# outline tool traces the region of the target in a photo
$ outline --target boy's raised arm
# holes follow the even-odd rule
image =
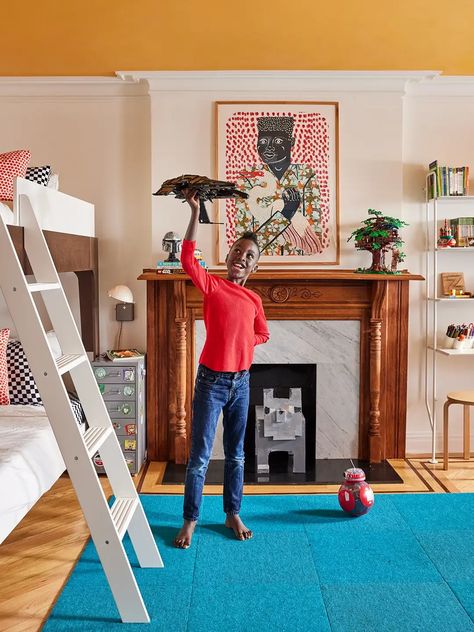
[[[185,191],[185,198],[191,209],[191,217],[183,240],[181,255],[181,264],[184,270],[191,278],[194,285],[204,294],[209,293],[215,288],[216,282],[198,262],[194,255],[195,245],[199,221],[199,199],[197,191],[189,189]]]

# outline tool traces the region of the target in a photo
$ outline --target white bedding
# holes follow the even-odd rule
[[[36,502],[55,482],[65,469],[65,465],[43,406],[21,405],[0,406],[0,542],[2,542],[16,525]]]

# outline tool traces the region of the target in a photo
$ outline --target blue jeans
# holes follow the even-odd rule
[[[234,373],[213,371],[200,364],[197,374],[193,402],[191,451],[186,473],[183,516],[185,520],[194,521],[198,519],[204,483],[215,435],[218,420],[221,410],[223,411],[223,443],[225,459],[223,504],[225,514],[239,514],[243,489],[244,463],[244,442],[249,402],[249,372],[246,370]]]

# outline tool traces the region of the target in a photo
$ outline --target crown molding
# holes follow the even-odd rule
[[[117,77],[69,76],[52,76],[38,77],[0,77],[0,98],[17,97],[91,98],[95,99],[99,98],[134,97],[148,94],[148,88],[147,83],[133,80],[127,81]]]
[[[420,71],[117,71],[116,77],[76,76],[15,77],[0,77],[0,98],[53,98],[94,99],[134,97],[163,92],[215,92],[260,97],[264,95],[274,98],[290,94],[305,94],[310,98],[323,92],[340,94],[347,92],[391,92],[413,97],[474,97],[474,76],[444,76],[438,71]]]
[[[470,97],[474,96],[474,76],[436,76],[429,79],[426,78],[416,83],[412,83],[407,86],[407,96],[422,97]]]
[[[439,75],[439,71],[269,71],[130,71],[116,71],[117,76],[125,81],[147,81],[150,92],[203,91],[234,92],[277,93],[300,92],[311,94],[323,92],[357,92],[364,91],[405,93],[407,86],[412,83],[430,79]]]

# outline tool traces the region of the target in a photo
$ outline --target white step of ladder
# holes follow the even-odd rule
[[[114,502],[111,509],[111,514],[120,538],[123,539],[135,511],[138,501],[134,498],[117,498]]]
[[[53,290],[60,290],[62,286],[58,283],[28,283],[28,290],[33,293],[36,292],[41,292]]]
[[[85,446],[91,459],[94,456],[96,452],[98,452],[103,444],[107,439],[107,438],[113,434],[113,428],[109,426],[110,427],[89,427],[85,433],[83,438]]]
[[[82,354],[70,354],[62,355],[55,360],[58,372],[61,375],[70,371],[75,367],[84,362],[87,362],[88,360],[86,353]]]
[[[162,560],[129,471],[74,320],[45,240],[29,197],[23,194],[19,196],[23,223],[25,248],[35,279],[34,283],[27,282],[5,222],[0,219],[0,287],[21,340],[50,422],[93,539],[123,622],[149,623],[149,617],[122,543],[123,536],[128,532],[141,567],[163,567]],[[88,420],[93,420],[92,424],[83,435],[77,423],[61,376],[69,372]],[[41,295],[63,354],[57,360],[53,356],[33,298],[36,293]],[[108,505],[92,459],[96,452],[100,454],[115,497],[112,507]]]

